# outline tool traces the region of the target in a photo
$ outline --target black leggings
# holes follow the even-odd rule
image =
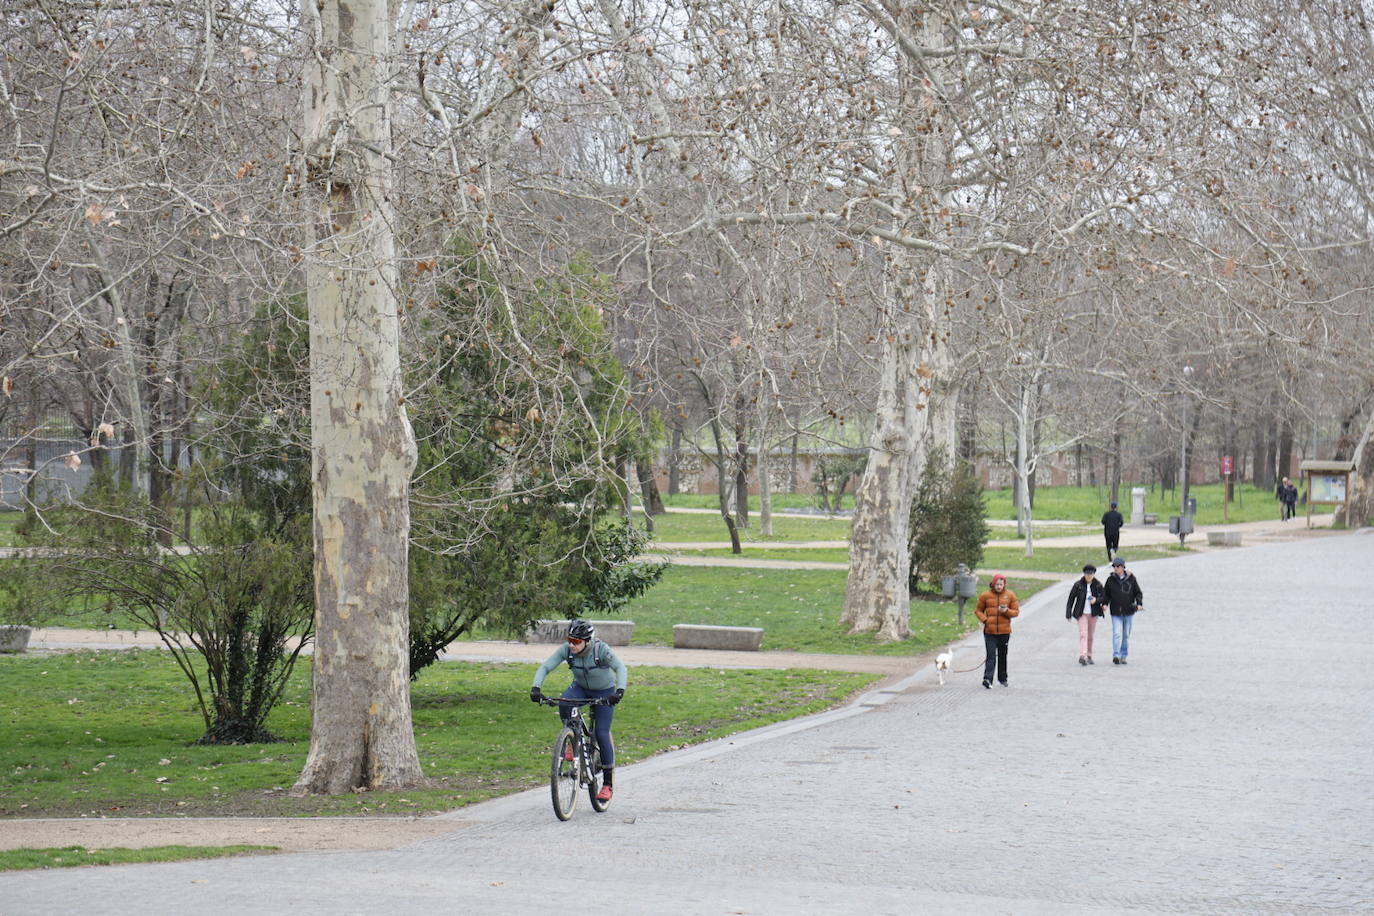
[[[1007,669],[1007,659],[1010,634],[989,634],[985,632],[984,637],[986,654],[983,678],[986,682],[992,680],[995,665],[999,682],[1006,682],[1008,678]]]

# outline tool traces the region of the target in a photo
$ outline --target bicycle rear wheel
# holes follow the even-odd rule
[[[592,772],[588,781],[588,789],[591,806],[595,812],[603,812],[610,806],[610,800],[600,801],[597,796],[600,790],[603,776],[600,749],[593,744],[591,759]]]
[[[575,731],[569,727],[561,731],[553,747],[551,766],[550,785],[553,806],[555,813],[560,820],[565,821],[571,817],[576,806],[578,790],[578,763],[575,751]],[[567,759],[569,749],[573,749],[572,760]]]

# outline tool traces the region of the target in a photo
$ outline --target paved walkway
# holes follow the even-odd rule
[[[609,912],[654,914],[1123,913],[1354,913],[1374,908],[1374,792],[1374,675],[1367,661],[1374,649],[1374,593],[1359,584],[1374,567],[1374,534],[1366,532],[1132,564],[1146,592],[1128,667],[1112,667],[1102,631],[1093,668],[1077,666],[1076,631],[1062,616],[1063,586],[1028,600],[1011,643],[1011,689],[982,690],[976,673],[958,674],[940,688],[929,667],[844,709],[774,726],[623,768],[615,804],[603,815],[582,807],[567,824],[555,820],[543,789],[453,812],[458,830],[391,851],[291,854],[271,858],[0,874],[0,913],[352,913],[460,910],[485,914],[529,914],[587,897]],[[969,639],[957,649],[956,668],[981,656],[981,645]]]

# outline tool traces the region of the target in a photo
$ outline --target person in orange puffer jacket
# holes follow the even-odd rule
[[[1006,577],[999,573],[992,577],[990,589],[981,595],[975,608],[975,615],[983,624],[983,629],[986,655],[982,685],[990,690],[995,664],[999,684],[1004,687],[1008,687],[1007,657],[1012,617],[1019,615],[1019,602],[1015,595],[1006,585]]]

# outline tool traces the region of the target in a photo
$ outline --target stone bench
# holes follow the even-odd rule
[[[674,648],[756,651],[760,650],[764,630],[760,628],[728,626],[716,626],[680,624],[673,627],[673,642]]]
[[[0,625],[0,653],[15,653],[24,652],[29,642],[31,631],[30,627],[23,625]]]
[[[597,637],[607,644],[614,646],[630,645],[635,622],[624,620],[591,620],[590,623],[595,627]],[[565,642],[570,621],[566,620],[537,620],[535,626],[525,633],[524,642],[547,643]]]
[[[1142,522],[1145,525],[1154,525],[1158,522],[1158,517],[1156,513],[1143,513]]]
[[[1206,534],[1209,546],[1241,546],[1242,542],[1242,533],[1239,531],[1210,531]]]

